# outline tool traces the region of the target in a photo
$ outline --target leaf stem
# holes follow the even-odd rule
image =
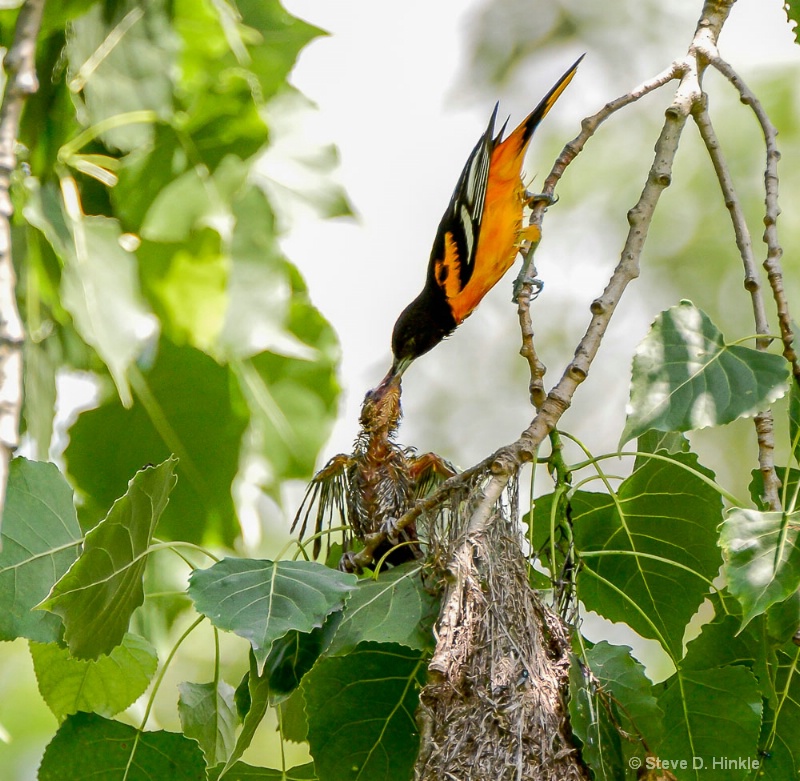
[[[158,121],[158,115],[153,110],[138,110],[118,114],[101,120],[95,124],[83,130],[71,140],[62,145],[57,154],[58,161],[70,165],[71,161],[82,147],[95,140],[105,132],[134,124],[152,124]]]
[[[332,526],[322,530],[301,540],[294,538],[288,541],[275,557],[275,560],[280,560],[292,545],[296,545],[298,549],[293,556],[292,560],[296,560],[300,552],[307,561],[311,560],[306,551],[307,544],[319,538],[330,535],[335,532],[346,531],[349,527],[345,525],[339,526]]]
[[[206,618],[200,615],[184,632],[179,638],[174,645],[166,659],[153,686],[145,711],[135,736],[128,759],[123,776],[121,781],[127,781],[128,777],[135,755],[141,735],[144,731],[152,709],[156,695],[162,683],[166,673],[179,647],[194,630]]]
[[[725,158],[718,141],[707,107],[707,95],[702,100],[695,103],[692,114],[713,165],[731,220],[737,245],[745,272],[744,287],[750,293],[756,330],[765,335],[770,329],[753,251],[751,238],[742,207]],[[755,415],[754,420],[757,437],[760,469],[762,476],[764,496],[772,511],[780,510],[780,482],[774,464],[774,423],[771,410],[767,408]],[[766,351],[771,343],[768,337],[759,337],[756,341],[756,350]]]
[[[157,538],[153,538],[153,543],[148,550],[153,551],[165,549],[171,550],[180,556],[180,553],[175,548],[181,547],[196,551],[216,562],[220,561],[219,557],[206,548],[190,542],[181,540],[167,541],[161,540]],[[193,569],[197,568],[189,560],[182,556],[180,557]]]
[[[716,491],[730,504],[735,507],[745,507],[744,503],[711,478],[700,471],[669,456],[658,453],[652,453],[641,451],[618,451],[614,453],[605,454],[598,456],[592,456],[583,462],[573,464],[573,470],[578,471],[600,461],[612,458],[631,457],[639,457],[664,461],[674,464],[701,480]],[[580,445],[578,440],[566,432],[562,432],[563,435]]]

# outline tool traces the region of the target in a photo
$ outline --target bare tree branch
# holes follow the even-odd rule
[[[22,110],[27,96],[37,91],[38,85],[35,64],[35,48],[45,0],[26,0],[19,12],[13,43],[5,59],[7,81],[0,112],[0,513],[4,505],[10,461],[19,442],[19,422],[22,404],[22,350],[24,339],[24,330],[16,303],[14,271],[12,257],[10,221],[13,211],[10,195],[11,176],[16,166],[16,142]]]
[[[744,288],[750,292],[757,334],[769,334],[769,326],[750,234],[741,204],[726,161],[718,141],[707,107],[706,97],[695,105],[693,116],[714,168],[732,223],[737,244],[745,271]],[[767,409],[755,416],[754,421],[758,442],[759,466],[763,481],[763,495],[771,510],[780,511],[780,482],[774,465],[774,424],[771,411]],[[768,348],[771,340],[764,335],[756,340],[756,348],[765,352]]]
[[[531,459],[536,448],[570,405],[576,389],[585,379],[618,303],[627,285],[639,275],[639,261],[657,203],[662,192],[671,183],[672,167],[680,136],[693,103],[700,95],[696,69],[687,62],[673,102],[666,112],[665,122],[655,148],[655,157],[644,188],[638,202],[628,213],[630,229],[617,266],[602,295],[591,304],[592,317],[588,327],[562,377],[549,393],[538,414],[517,442],[507,449],[504,459],[510,459],[509,467]]]
[[[533,292],[536,281],[536,270],[534,264],[534,256],[540,242],[542,222],[547,206],[553,202],[554,189],[567,167],[583,149],[602,123],[613,114],[683,74],[683,64],[676,61],[661,73],[625,94],[608,103],[598,112],[582,121],[580,134],[565,146],[545,181],[541,195],[533,199],[529,225],[539,228],[539,239],[525,243],[521,251],[523,262],[520,272],[514,284],[514,299],[517,304],[522,340],[520,355],[528,361],[530,374],[529,391],[531,402],[536,409],[540,409],[547,396],[544,384],[545,366],[539,358],[535,347],[533,326],[530,310],[531,301],[536,297]]]
[[[522,340],[522,345],[520,349],[520,354],[528,362],[530,374],[529,391],[531,402],[535,408],[539,408],[546,397],[543,379],[546,372],[546,367],[539,358],[535,348],[533,324],[530,312],[530,306],[533,295],[533,286],[530,282],[526,282],[521,285],[516,297]]]
[[[751,296],[755,324],[758,334],[769,334],[769,326],[750,235],[742,206],[734,185],[727,162],[721,149],[704,99],[696,105],[693,115],[714,168],[731,219],[736,241],[745,271],[744,286]],[[765,335],[756,341],[760,349],[766,349],[771,340]]]
[[[765,230],[763,238],[767,246],[767,257],[763,264],[767,272],[769,283],[773,292],[784,349],[783,354],[791,364],[795,380],[800,383],[800,363],[793,344],[794,337],[791,317],[783,283],[783,274],[780,261],[783,251],[778,239],[777,221],[780,211],[778,204],[779,181],[777,171],[777,165],[780,158],[780,153],[777,147],[777,131],[771,122],[763,106],[736,71],[725,61],[721,59],[715,47],[704,51],[709,63],[731,82],[740,94],[741,101],[752,109],[760,125],[764,136],[767,155],[765,171]]]
[[[677,62],[672,64],[661,73],[625,94],[609,102],[595,114],[585,118],[581,124],[581,132],[564,147],[544,182],[540,197],[533,200],[529,224],[541,228],[543,219],[547,206],[553,202],[555,188],[567,167],[583,149],[602,123],[615,113],[681,75],[683,63]],[[526,243],[521,252],[523,263],[515,284],[514,297],[518,299],[523,290],[527,290],[529,302],[532,298],[532,283],[536,278],[536,271],[533,265],[533,257],[540,241]]]

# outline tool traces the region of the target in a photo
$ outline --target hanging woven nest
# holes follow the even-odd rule
[[[569,647],[565,625],[541,601],[536,591],[530,587],[516,519],[516,505],[494,502],[486,521],[464,530],[453,511],[446,538],[436,541],[441,554],[448,548],[448,582],[437,627],[437,647],[429,668],[429,683],[421,690],[418,716],[421,732],[421,748],[414,777],[419,781],[586,781],[589,777],[570,738],[565,697],[568,690]],[[465,520],[471,516],[477,503],[487,499],[482,496],[466,505]]]

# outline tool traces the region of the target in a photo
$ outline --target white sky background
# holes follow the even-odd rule
[[[472,0],[410,0],[390,10],[373,0],[284,0],[287,10],[329,31],[331,36],[313,42],[303,53],[290,81],[319,106],[319,113],[294,131],[337,144],[342,158],[338,176],[358,214],[355,220],[322,220],[310,212],[295,215],[291,233],[283,243],[287,254],[305,274],[312,297],[341,338],[343,402],[340,418],[324,456],[350,449],[364,392],[379,382],[390,364],[390,332],[397,315],[421,290],[434,233],[467,156],[483,131],[494,100],[473,94],[464,75],[468,27],[483,3]],[[509,299],[513,270],[452,338],[418,361],[404,377],[405,422],[399,439],[424,449],[450,444],[461,452],[444,453],[464,465],[515,437],[529,416],[524,380],[505,427],[491,420],[475,427],[479,407],[470,408],[469,397],[496,392],[494,379],[516,361],[520,373],[525,368],[516,354],[518,340],[499,337],[517,328],[515,310]],[[800,49],[792,43],[780,0],[738,0],[724,31],[721,52],[746,75],[760,63],[798,62]],[[576,239],[573,259],[560,254],[571,242],[558,241],[559,258],[548,265],[548,219],[537,262],[547,284],[537,305],[546,306],[547,294],[565,286],[580,297],[576,334],[585,326],[588,303],[601,291],[618,256],[619,245],[604,251],[606,262],[601,269]],[[618,93],[617,84],[604,89],[597,79],[603,72],[602,52],[589,51],[578,75],[544,123],[566,141],[576,133],[579,119]],[[510,113],[512,128],[527,114],[581,50],[564,54],[528,77],[528,95],[498,95],[501,121]],[[414,421],[442,408],[442,393],[464,402],[464,433],[471,432],[467,441],[435,435],[430,442]],[[689,40],[699,12],[700,0],[672,0],[677,17],[685,16],[685,35],[675,37],[676,56]],[[538,153],[535,137],[525,170],[541,179],[553,160]],[[621,428],[627,382],[622,382],[620,418],[608,421],[615,437]],[[636,328],[631,347],[642,337],[653,314],[648,311]],[[660,62],[653,71],[631,72],[631,87],[665,65]],[[552,384],[561,365],[548,362]],[[494,360],[495,343],[503,355]]]

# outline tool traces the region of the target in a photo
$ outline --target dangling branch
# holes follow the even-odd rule
[[[757,334],[769,334],[769,326],[751,239],[740,200],[737,193],[725,158],[720,146],[704,99],[696,104],[693,115],[703,141],[711,159],[725,202],[730,214],[736,240],[745,272],[744,287],[750,292]],[[779,511],[781,507],[780,496],[780,482],[774,465],[774,423],[771,411],[767,409],[757,414],[754,419],[759,451],[759,465],[763,483],[763,495],[771,510]],[[765,336],[756,340],[756,348],[765,352],[771,340]]]
[[[767,257],[763,264],[768,276],[769,283],[773,292],[784,349],[783,354],[791,364],[795,380],[800,383],[800,363],[793,344],[794,337],[792,327],[792,321],[783,282],[783,273],[780,261],[783,251],[778,239],[777,219],[780,213],[778,202],[778,184],[777,164],[780,159],[780,153],[777,147],[777,131],[759,100],[732,67],[720,57],[715,49],[704,53],[711,65],[730,81],[739,93],[741,102],[751,108],[758,121],[763,133],[766,147],[765,186],[765,214],[764,218],[765,230],[763,239],[767,246]]]

